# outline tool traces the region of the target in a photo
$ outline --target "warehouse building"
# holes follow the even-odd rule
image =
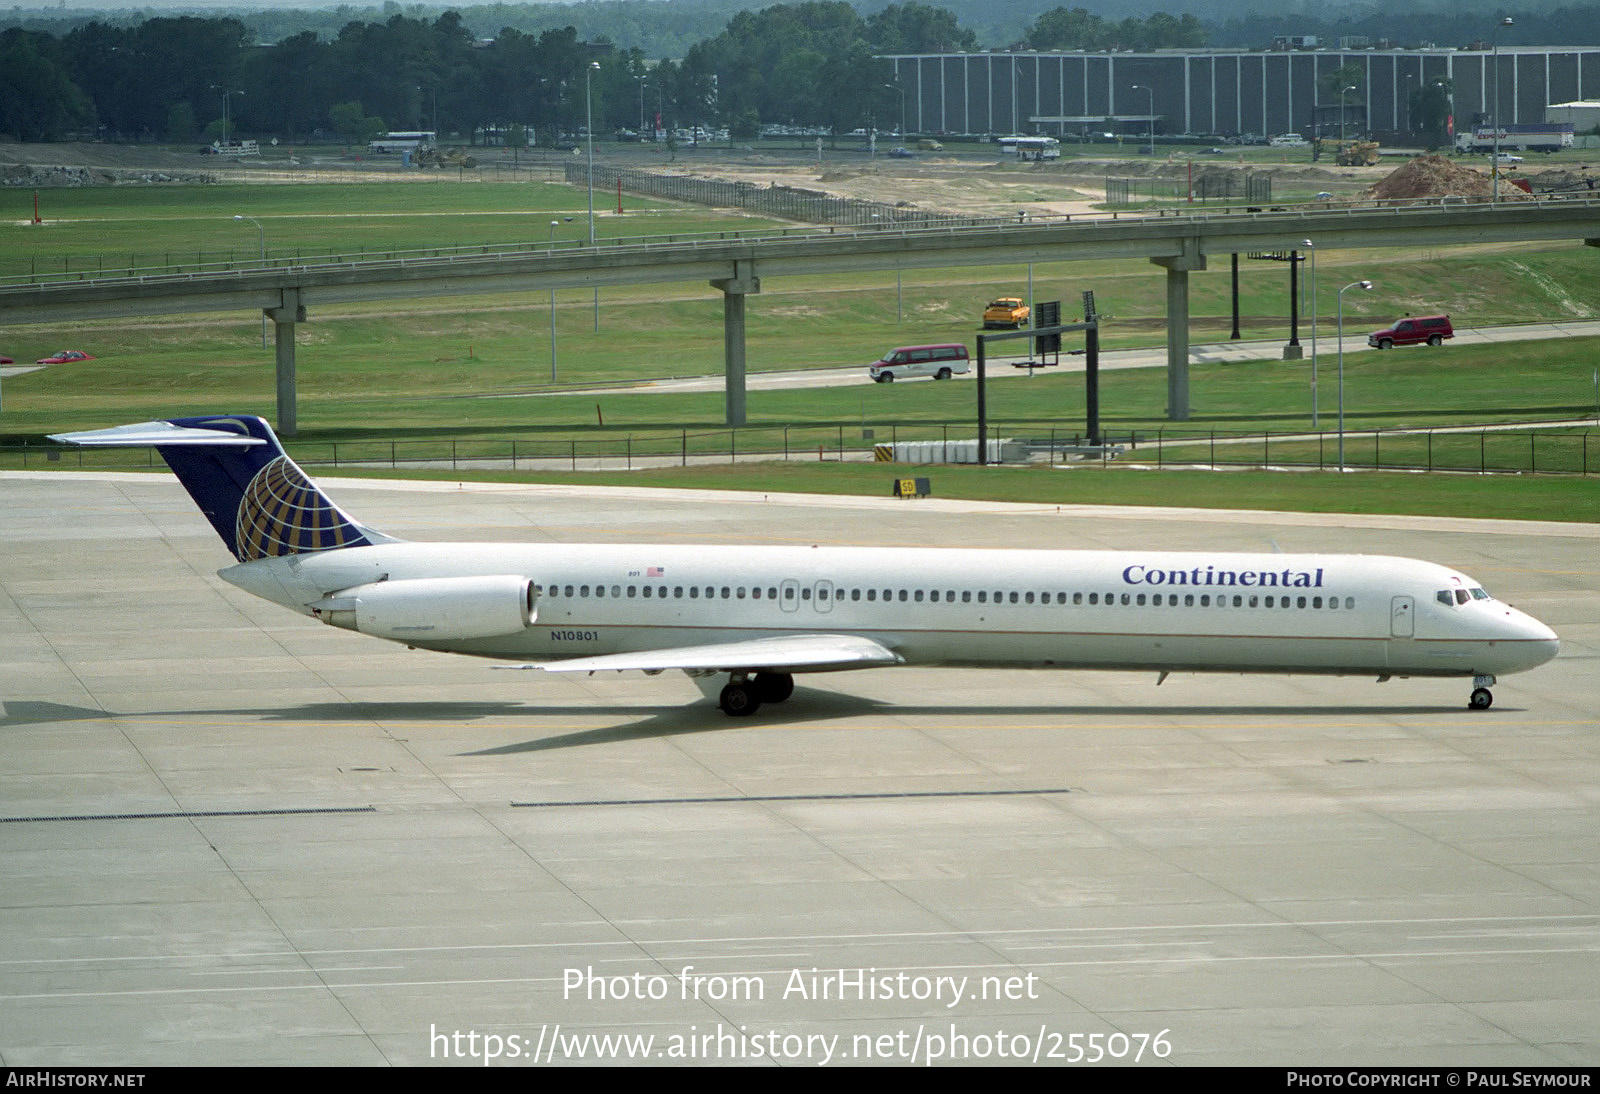
[[[1498,86],[1499,113],[1504,124],[1544,122],[1547,105],[1600,96],[1600,47],[1503,46],[1497,49],[1390,49],[1168,50],[1148,52],[993,52],[958,54],[889,55],[897,87],[905,93],[906,128],[917,133],[978,135],[1019,133],[1078,138],[1108,131],[1140,132],[1153,119],[1156,133],[1229,136],[1297,133],[1330,135],[1341,122],[1385,140],[1412,139],[1411,91],[1446,77],[1453,83],[1455,127],[1459,129],[1492,120]],[[1342,105],[1319,82],[1344,65],[1357,65],[1365,73],[1361,88]]]

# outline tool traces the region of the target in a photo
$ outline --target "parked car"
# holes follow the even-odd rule
[[[915,157],[915,153],[904,147],[895,147],[889,151],[888,155],[892,158],[910,159]]]
[[[64,350],[36,361],[37,364],[57,364],[96,359],[91,355],[77,350]]]
[[[983,316],[983,325],[985,329],[1015,329],[1027,325],[1031,314],[1031,308],[1020,298],[1009,297],[996,299],[988,305]]]
[[[1433,315],[1435,316],[1407,317],[1396,321],[1390,327],[1368,334],[1368,345],[1380,349],[1386,349],[1396,346],[1427,344],[1431,346],[1440,346],[1446,338],[1453,338],[1453,328],[1449,315]]]
[[[1508,165],[1519,164],[1523,162],[1523,157],[1507,152],[1491,153],[1488,158],[1490,163],[1494,165]]]
[[[15,363],[13,358],[7,355],[0,354],[0,365],[11,364]]]
[[[934,345],[897,347],[886,352],[880,359],[869,366],[869,377],[876,382],[888,383],[900,378],[930,376],[937,380],[948,379],[955,374],[963,374],[969,371],[969,356],[966,347],[960,344],[940,344]]]

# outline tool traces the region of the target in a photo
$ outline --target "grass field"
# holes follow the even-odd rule
[[[654,377],[717,374],[721,368],[721,296],[707,285],[675,284],[603,293],[596,334],[590,292],[557,293],[556,388],[551,388],[550,297],[492,296],[317,309],[297,333],[301,434],[305,443],[492,437],[594,443],[705,434],[707,447],[724,446],[721,395],[559,394],[559,387]],[[564,240],[586,235],[583,191],[546,183],[489,184],[112,188],[47,191],[40,205],[48,223],[0,222],[0,274],[55,261],[136,260],[139,255],[233,250],[240,259],[254,254],[255,229],[234,215],[253,215],[265,225],[269,250],[352,251],[549,239],[551,219]],[[272,350],[261,350],[259,316],[246,314],[105,321],[0,328],[0,348],[22,361],[61,348],[83,348],[99,359],[6,379],[0,444],[147,417],[225,410],[273,415]],[[938,270],[850,278],[768,278],[748,304],[748,352],[751,370],[864,364],[893,344],[970,340],[978,310],[990,296],[1026,291],[1029,269],[1017,267]],[[1346,293],[1346,332],[1363,331],[1404,312],[1450,311],[1459,327],[1600,315],[1600,282],[1593,250],[1577,244],[1533,247],[1466,246],[1421,253],[1330,251],[1319,254],[1321,333],[1331,340],[1333,293],[1358,276],[1376,281],[1374,293]],[[1594,415],[1593,340],[1353,354],[1345,360],[1348,427],[1419,428],[1511,421],[1563,421]],[[971,432],[973,388],[959,382],[750,393],[751,430],[793,429],[797,448],[831,436],[941,436],[949,427]],[[1301,430],[1309,425],[1308,364],[1194,365],[1192,430]],[[1107,348],[1160,344],[1164,327],[1164,274],[1149,263],[1039,264],[1032,269],[1035,300],[1062,299],[1070,316],[1083,289],[1095,290]],[[1083,392],[1077,377],[1045,374],[992,384],[990,413],[997,430],[1082,429]],[[1147,434],[1166,428],[1164,372],[1146,369],[1106,372],[1101,386],[1104,427]],[[759,227],[762,222],[626,198],[627,215],[599,217],[596,231],[604,237]],[[1287,280],[1284,263],[1240,263],[1245,336],[1286,338]],[[1225,262],[1191,278],[1192,343],[1227,339],[1229,277]],[[1325,429],[1334,406],[1333,357],[1324,351],[1321,396]],[[1309,345],[1309,308],[1302,314],[1301,341]]]

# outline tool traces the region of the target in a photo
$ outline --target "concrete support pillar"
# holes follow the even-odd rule
[[[306,320],[306,309],[299,301],[299,291],[288,289],[283,292],[281,306],[264,310],[264,315],[273,321],[275,334],[276,389],[277,409],[276,433],[284,437],[294,437],[297,432],[295,361],[295,323]]]
[[[1199,239],[1184,239],[1181,255],[1151,259],[1154,263],[1166,268],[1167,326],[1167,418],[1172,421],[1187,421],[1190,415],[1189,374],[1189,302],[1188,273],[1192,270],[1205,270],[1206,264],[1205,255],[1199,252]]]
[[[737,427],[745,425],[746,419],[745,356],[745,295],[761,291],[753,260],[735,260],[734,277],[712,280],[710,284],[724,293],[725,410],[726,425]]]

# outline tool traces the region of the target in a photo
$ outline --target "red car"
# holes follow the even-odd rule
[[[35,364],[57,364],[96,359],[91,355],[77,350],[66,350],[37,360]]]
[[[13,364],[15,360],[11,357],[0,353],[0,365],[9,364]]]

